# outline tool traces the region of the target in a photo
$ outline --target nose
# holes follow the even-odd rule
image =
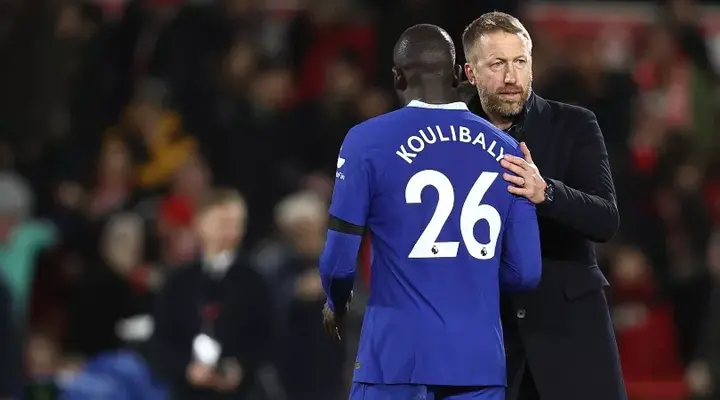
[[[505,74],[504,81],[507,84],[515,84],[517,80],[517,75],[515,69],[511,66],[509,66]]]

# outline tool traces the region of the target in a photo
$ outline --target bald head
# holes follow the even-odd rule
[[[408,28],[400,37],[395,46],[393,58],[395,67],[404,73],[409,81],[414,81],[418,78],[428,78],[434,76],[452,79],[456,56],[455,48],[452,40],[447,32],[438,26],[429,24],[420,24]]]

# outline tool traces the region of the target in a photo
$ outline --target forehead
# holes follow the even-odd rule
[[[243,205],[239,202],[230,202],[216,205],[211,207],[204,213],[206,218],[211,218],[215,219],[222,218],[230,218],[239,216],[244,213],[244,209]]]
[[[485,58],[497,58],[514,57],[530,54],[530,45],[529,41],[519,34],[509,33],[502,31],[498,31],[482,35],[476,43],[474,51],[478,57]]]

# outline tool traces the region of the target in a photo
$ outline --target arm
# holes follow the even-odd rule
[[[319,269],[328,305],[333,312],[339,311],[336,307],[344,308],[350,298],[355,277],[358,254],[369,211],[370,197],[370,169],[360,141],[362,137],[359,132],[350,130],[341,148],[335,185],[330,208],[330,221],[325,248],[321,256]]]
[[[592,240],[598,242],[605,242],[611,239],[619,228],[620,220],[616,202],[616,195],[607,152],[602,133],[594,114],[587,110],[583,110],[583,122],[578,124],[577,143],[572,153],[570,180],[575,183],[575,187],[571,187],[558,180],[545,178],[549,184],[554,185],[554,201],[537,205],[538,216],[550,218],[567,225]]]
[[[539,231],[536,213],[534,204],[523,197],[515,197],[513,201],[505,228],[503,240],[502,257],[500,267],[500,284],[502,290],[512,292],[530,290],[537,286],[541,277],[542,263]]]

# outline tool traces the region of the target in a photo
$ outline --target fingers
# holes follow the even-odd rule
[[[507,187],[507,190],[511,193],[515,195],[522,196],[527,198],[531,193],[530,189],[510,185],[510,186]]]
[[[335,321],[326,321],[325,324],[325,329],[330,338],[336,341],[341,341],[342,339],[340,333],[339,327],[333,322]]]
[[[501,164],[513,164],[520,166],[524,168],[528,165],[527,161],[522,158],[508,154],[506,154],[501,161]],[[508,168],[504,165],[502,166],[506,168]]]
[[[525,178],[518,176],[513,175],[506,173],[503,174],[503,179],[504,179],[508,182],[513,183],[513,184],[521,187],[525,185],[526,181]]]
[[[515,174],[515,175],[522,176],[526,175],[528,171],[521,165],[516,165],[518,164],[511,163],[505,160],[501,160],[501,166],[502,166]],[[524,164],[526,164],[524,160],[517,158]]]
[[[338,321],[335,313],[331,311],[328,304],[326,303],[323,308],[322,315],[323,313],[323,323],[326,333],[334,340],[338,341],[342,340],[339,329],[338,325]]]
[[[531,154],[525,142],[521,142],[520,144],[520,148],[526,162],[531,163],[529,164],[533,164]]]

